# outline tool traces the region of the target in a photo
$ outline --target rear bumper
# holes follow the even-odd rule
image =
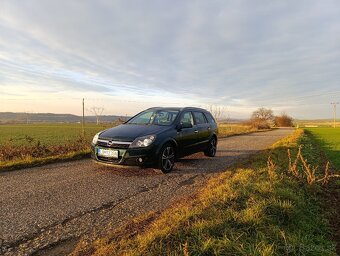
[[[122,149],[116,148],[112,148],[97,146],[92,145],[91,156],[95,161],[111,165],[137,166],[147,166],[154,165],[157,161],[156,153],[156,148],[152,146],[147,148]],[[98,148],[110,149],[118,151],[118,159],[112,159],[98,156]]]

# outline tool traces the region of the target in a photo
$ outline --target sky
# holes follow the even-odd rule
[[[332,118],[331,102],[340,102],[340,0],[292,0],[204,1],[160,0],[156,1],[125,0],[119,1],[57,0],[0,0],[0,113],[5,111],[37,113],[44,112],[81,114],[81,100],[85,98],[86,113],[90,114],[91,107],[104,107],[104,114],[131,115],[151,106],[195,106],[207,108],[212,105],[224,108],[224,115],[233,118],[247,118],[258,107],[272,108],[275,114],[286,113],[298,119]]]

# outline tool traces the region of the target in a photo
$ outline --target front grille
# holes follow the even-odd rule
[[[106,147],[110,148],[125,149],[129,148],[129,147],[131,143],[132,142],[126,142],[114,141],[99,139],[97,143],[98,146]],[[110,145],[108,144],[110,141]]]

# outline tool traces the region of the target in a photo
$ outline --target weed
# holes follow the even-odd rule
[[[292,161],[292,159],[290,149],[287,150],[288,157],[289,161],[288,168],[288,173],[292,174],[297,178],[301,180],[306,179],[306,182],[311,185],[315,183],[316,182],[320,182],[324,185],[327,184],[330,179],[331,178],[335,178],[340,176],[337,174],[330,174],[329,170],[330,166],[330,165],[329,161],[327,161],[324,169],[320,170],[318,165],[313,165],[309,163],[308,164],[308,159],[305,158],[302,153],[302,145],[300,145],[298,149],[297,154],[294,161]],[[301,168],[303,172],[302,174],[300,170],[299,169],[299,160],[301,163]],[[271,165],[276,165],[273,163],[271,163]],[[268,171],[270,167],[268,165]],[[319,173],[319,175],[315,174]]]

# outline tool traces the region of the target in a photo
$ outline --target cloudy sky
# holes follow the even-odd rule
[[[25,111],[30,112],[81,113],[81,98],[85,98],[87,108],[94,106],[105,107],[105,114],[131,114],[151,106],[197,106],[206,107],[213,104],[226,107],[230,117],[247,117],[256,107],[270,107],[278,114],[284,111],[296,118],[328,118],[332,115],[330,102],[340,101],[340,1],[318,1],[308,0],[276,1],[270,0],[222,1],[142,1],[138,0],[106,1],[17,0],[0,0],[0,111]]]

